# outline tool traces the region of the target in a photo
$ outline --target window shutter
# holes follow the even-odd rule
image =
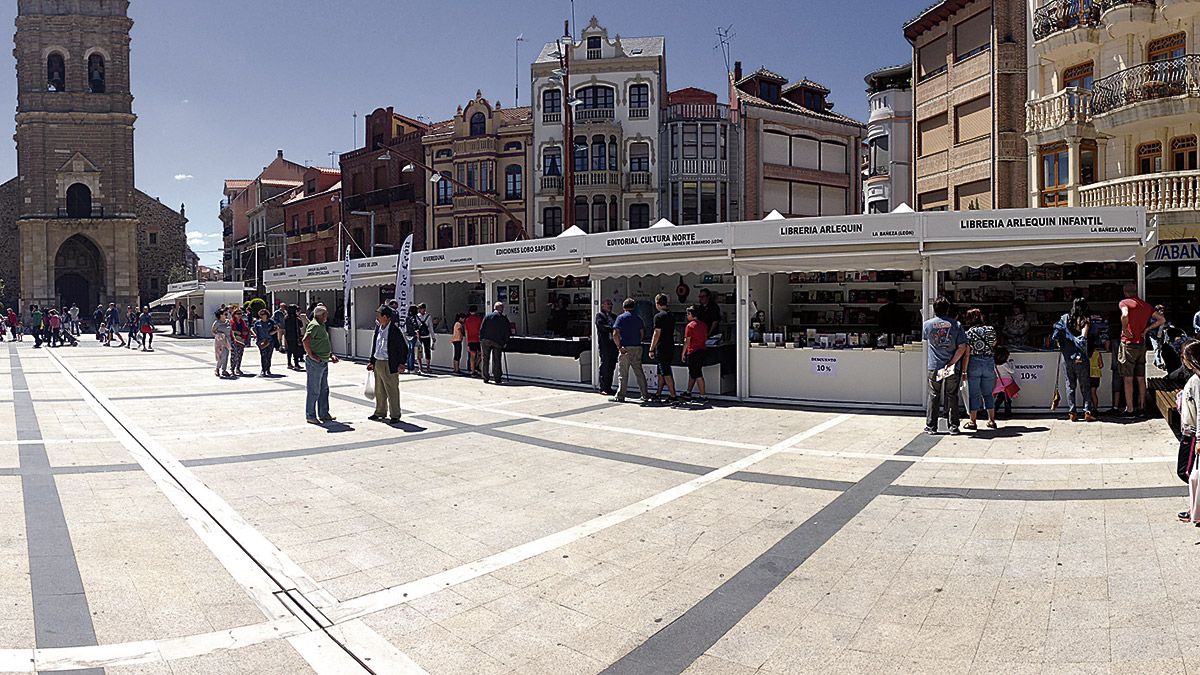
[[[821,186],[821,215],[829,216],[846,215],[846,189],[841,187],[825,186]]]
[[[959,105],[955,109],[956,142],[961,142],[984,136],[990,135],[991,129],[990,96],[984,96]]]
[[[956,61],[963,58],[990,45],[991,39],[991,10],[985,10],[978,13],[955,26],[955,53]]]
[[[948,207],[947,194],[947,190],[941,189],[920,194],[918,198],[919,210],[924,211],[941,209],[942,211]]]
[[[821,186],[805,183],[792,183],[793,213],[804,216],[816,216],[821,215],[820,199],[821,195]]]
[[[949,146],[949,131],[947,127],[947,116],[943,113],[921,121],[919,125],[919,144],[918,153],[920,157],[947,150]]]
[[[767,163],[788,166],[790,153],[788,136],[777,133],[768,132],[763,135],[764,142],[763,155],[763,160]]]
[[[814,139],[803,137],[792,137],[792,149],[791,166],[801,168],[812,169],[816,170],[821,168],[820,163],[820,156],[821,150],[820,143]]]
[[[992,208],[992,200],[989,181],[987,179],[957,186],[956,210],[963,210],[973,209],[977,207],[981,210],[988,210]]]
[[[772,210],[778,210],[780,213],[787,214],[791,213],[789,190],[789,183],[785,181],[766,179],[763,182],[763,204],[762,208],[764,212],[768,212]]]
[[[938,38],[921,48],[918,53],[919,77],[924,78],[947,68],[947,35]]]

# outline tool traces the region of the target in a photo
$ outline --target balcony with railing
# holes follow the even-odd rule
[[[633,191],[645,191],[650,188],[652,180],[652,174],[648,171],[632,171],[627,174],[627,189]]]
[[[104,206],[100,205],[92,205],[88,211],[86,206],[84,211],[76,211],[76,210],[62,207],[56,208],[56,217],[62,219],[96,219],[110,217],[106,215]]]
[[[413,185],[408,183],[356,195],[347,196],[343,198],[343,207],[346,212],[387,206],[399,202],[411,202],[415,199]]]
[[[725,120],[729,118],[729,105],[721,104],[693,103],[676,103],[668,106],[666,113],[666,122],[687,121],[702,121]]]
[[[1090,122],[1092,111],[1093,92],[1079,87],[1069,87],[1050,95],[1027,103],[1027,133],[1037,133],[1055,130],[1070,124],[1085,124]]]
[[[1143,206],[1149,213],[1200,210],[1200,170],[1189,170],[1157,173],[1120,178],[1080,187],[1080,206],[1087,208],[1118,206]]]
[[[1095,82],[1093,86],[1091,111],[1098,129],[1108,130],[1124,124],[1185,113],[1200,112],[1198,101],[1200,94],[1200,55],[1188,54],[1177,58],[1140,64],[1120,71]]]
[[[562,194],[564,182],[562,175],[543,175],[540,180],[540,192],[544,194]]]
[[[1053,0],[1034,11],[1033,22],[1033,33],[1036,48],[1047,58],[1055,59],[1066,56],[1071,51],[1085,49],[1099,44],[1100,37],[1099,32],[1094,29],[1101,25],[1101,11],[1100,0]]]
[[[631,107],[628,112],[629,119],[649,119],[649,107]]]
[[[574,186],[620,186],[620,173],[616,171],[605,171],[600,171],[575,172],[572,177]]]
[[[720,177],[728,174],[728,160],[704,159],[682,159],[680,160],[671,160],[669,166],[669,173],[672,177],[679,176]]]
[[[574,118],[575,122],[603,122],[612,121],[615,116],[614,108],[584,108],[581,105],[574,110]]]
[[[1200,14],[1200,0],[1158,0],[1157,3],[1160,9],[1162,16],[1167,22],[1174,23],[1193,16]]]
[[[544,124],[560,124],[562,121],[562,114],[560,110],[555,112],[543,112],[542,118]]]
[[[1101,13],[1100,20],[1114,38],[1124,38],[1145,28],[1153,21],[1156,8],[1156,0],[1092,0],[1099,3]]]
[[[454,140],[453,145],[453,151],[455,156],[465,154],[495,152],[496,148],[495,138],[488,136],[474,137]]]

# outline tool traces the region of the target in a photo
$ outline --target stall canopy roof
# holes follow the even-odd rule
[[[727,255],[712,251],[711,255],[680,257],[641,256],[637,259],[627,259],[617,262],[591,263],[586,272],[594,279],[604,279],[618,277],[640,277],[666,275],[679,275],[692,273],[729,274],[733,269],[732,261]]]
[[[203,287],[199,287],[193,289],[171,292],[148,304],[149,307],[154,307],[170,303],[193,294],[204,293]]]
[[[936,270],[948,270],[963,267],[980,267],[984,266],[1062,264],[1097,262],[1120,262],[1136,260],[1140,246],[1135,243],[1114,241],[1110,242],[1100,242],[1040,244],[1027,243],[1023,245],[964,248],[960,246],[947,245],[941,248],[927,249],[924,254],[929,257]]]

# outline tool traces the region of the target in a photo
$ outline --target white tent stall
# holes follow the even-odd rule
[[[201,318],[195,320],[194,335],[202,337],[211,337],[211,326],[217,309],[222,305],[239,304],[243,302],[246,289],[242,282],[207,281],[197,281],[193,280],[168,285],[167,294],[148,304],[152,308],[163,306],[170,307],[181,303],[189,310],[194,305]]]

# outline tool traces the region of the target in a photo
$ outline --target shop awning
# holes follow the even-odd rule
[[[588,273],[593,280],[620,277],[638,277],[668,275],[672,276],[691,273],[728,274],[733,271],[732,260],[723,254],[697,257],[682,257],[676,258],[653,256],[645,256],[604,263],[593,262],[588,268]]]
[[[1062,264],[1098,262],[1122,262],[1135,260],[1141,246],[1139,242],[1117,241],[1109,242],[1071,243],[1055,242],[1033,243],[996,247],[951,248],[926,250],[925,254],[930,258],[935,268],[940,270],[982,266]]]
[[[486,267],[481,270],[481,277],[484,282],[506,282],[569,276],[576,277],[588,276],[589,272],[588,265],[581,260],[576,260],[548,262],[541,264],[528,264],[516,266]]]
[[[412,277],[414,285],[428,285],[448,283],[480,283],[480,273],[478,268],[472,267],[471,268],[451,270],[433,270],[427,271],[415,270]],[[386,283],[394,283],[394,274],[392,279]]]
[[[297,282],[294,286],[297,290],[304,291],[317,291],[342,290],[343,287],[341,274],[336,275],[316,276],[297,280]]]
[[[920,253],[913,251],[878,250],[874,251],[855,250],[851,251],[834,251],[822,250],[799,252],[773,256],[751,256],[733,259],[733,272],[739,274],[763,274],[786,273],[790,271],[833,271],[843,269],[870,270],[893,269],[920,269]]]
[[[193,293],[202,292],[202,289],[188,289],[190,290],[178,291],[169,293],[158,299],[149,303],[148,306],[153,307],[171,303],[179,299],[187,296]]]

